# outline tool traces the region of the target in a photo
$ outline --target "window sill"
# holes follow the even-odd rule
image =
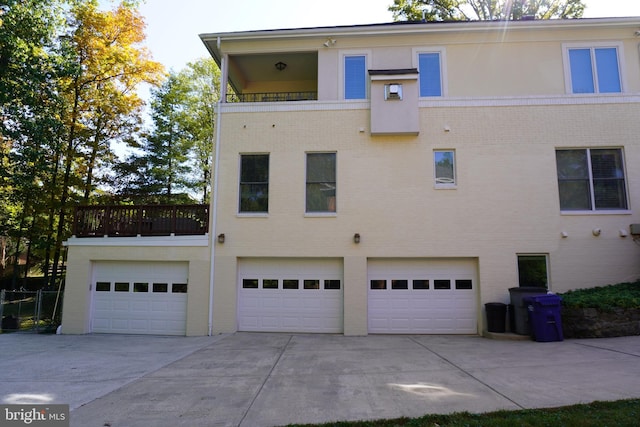
[[[237,212],[236,217],[241,218],[266,218],[270,215],[267,213],[238,213]]]
[[[337,213],[335,212],[306,212],[303,217],[318,218],[332,218],[337,217]]]
[[[629,210],[595,210],[591,211],[585,210],[587,211],[560,211],[561,215],[571,216],[590,215],[631,215],[633,211]]]
[[[457,185],[453,184],[439,184],[441,185],[436,184],[434,187],[434,189],[439,190],[455,190],[457,189]]]

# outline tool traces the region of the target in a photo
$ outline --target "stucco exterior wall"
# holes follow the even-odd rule
[[[601,285],[640,277],[639,249],[630,237],[619,237],[619,229],[628,230],[629,224],[640,222],[638,193],[640,173],[631,166],[640,163],[640,150],[636,143],[640,123],[632,119],[640,114],[640,105],[634,103],[579,105],[485,105],[420,108],[420,135],[416,136],[372,136],[360,129],[368,124],[368,109],[321,111],[229,113],[223,114],[219,173],[227,182],[220,187],[217,233],[225,233],[226,243],[216,245],[216,324],[223,330],[233,330],[230,308],[236,304],[233,260],[239,257],[345,257],[345,333],[366,333],[366,264],[367,257],[478,258],[480,303],[509,300],[508,289],[518,285],[517,254],[546,254],[549,258],[550,289],[559,292],[581,287]],[[564,147],[619,147],[624,149],[630,210],[623,212],[574,215],[560,213],[555,150]],[[337,152],[337,214],[321,216],[305,215],[305,152],[326,151]],[[269,215],[238,215],[239,154],[256,152],[270,154]],[[454,149],[456,156],[457,189],[434,188],[433,149]],[[361,234],[361,244],[353,244],[353,233]],[[602,228],[601,236],[592,235],[593,228]]]

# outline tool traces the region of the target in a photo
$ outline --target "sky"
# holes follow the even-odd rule
[[[202,33],[211,33],[292,28],[381,23],[392,21],[392,14],[387,9],[394,0],[178,0],[147,0],[140,8],[140,12],[145,17],[147,25],[147,47],[151,50],[154,60],[162,63],[169,70],[179,71],[188,63],[209,55],[198,36]],[[586,7],[584,17],[605,17],[640,16],[640,0],[582,0]],[[108,0],[101,1],[108,4]]]

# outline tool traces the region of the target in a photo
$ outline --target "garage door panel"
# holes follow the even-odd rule
[[[342,262],[337,259],[262,259],[243,259],[239,261],[238,280],[238,328],[242,331],[306,332],[343,332],[343,322]],[[331,281],[331,285],[339,284],[339,289],[324,289],[325,281]]]
[[[188,263],[106,262],[94,263],[94,282],[92,324],[92,332],[103,333],[151,334],[172,335],[184,335],[186,330],[187,293],[171,292],[173,283],[186,284],[188,276]],[[153,292],[154,283],[166,284],[167,292]],[[120,289],[129,289],[124,292],[116,292],[115,282]],[[164,289],[165,285],[160,285],[157,289]],[[95,285],[100,282],[100,286]]]
[[[369,332],[374,333],[477,333],[476,263],[470,259],[369,259],[368,264],[368,318]]]

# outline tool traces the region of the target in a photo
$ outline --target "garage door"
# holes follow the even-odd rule
[[[460,259],[435,260],[429,259],[369,259],[368,264],[368,329],[370,333],[469,334],[477,334],[477,283],[476,264],[474,260]]]
[[[339,333],[343,331],[343,268],[341,260],[335,259],[244,259],[239,261],[238,306],[238,330],[243,331],[300,332]]]
[[[188,263],[175,262],[95,262],[94,267],[92,321],[92,331],[98,333],[148,334],[167,335],[186,335],[186,324]]]

